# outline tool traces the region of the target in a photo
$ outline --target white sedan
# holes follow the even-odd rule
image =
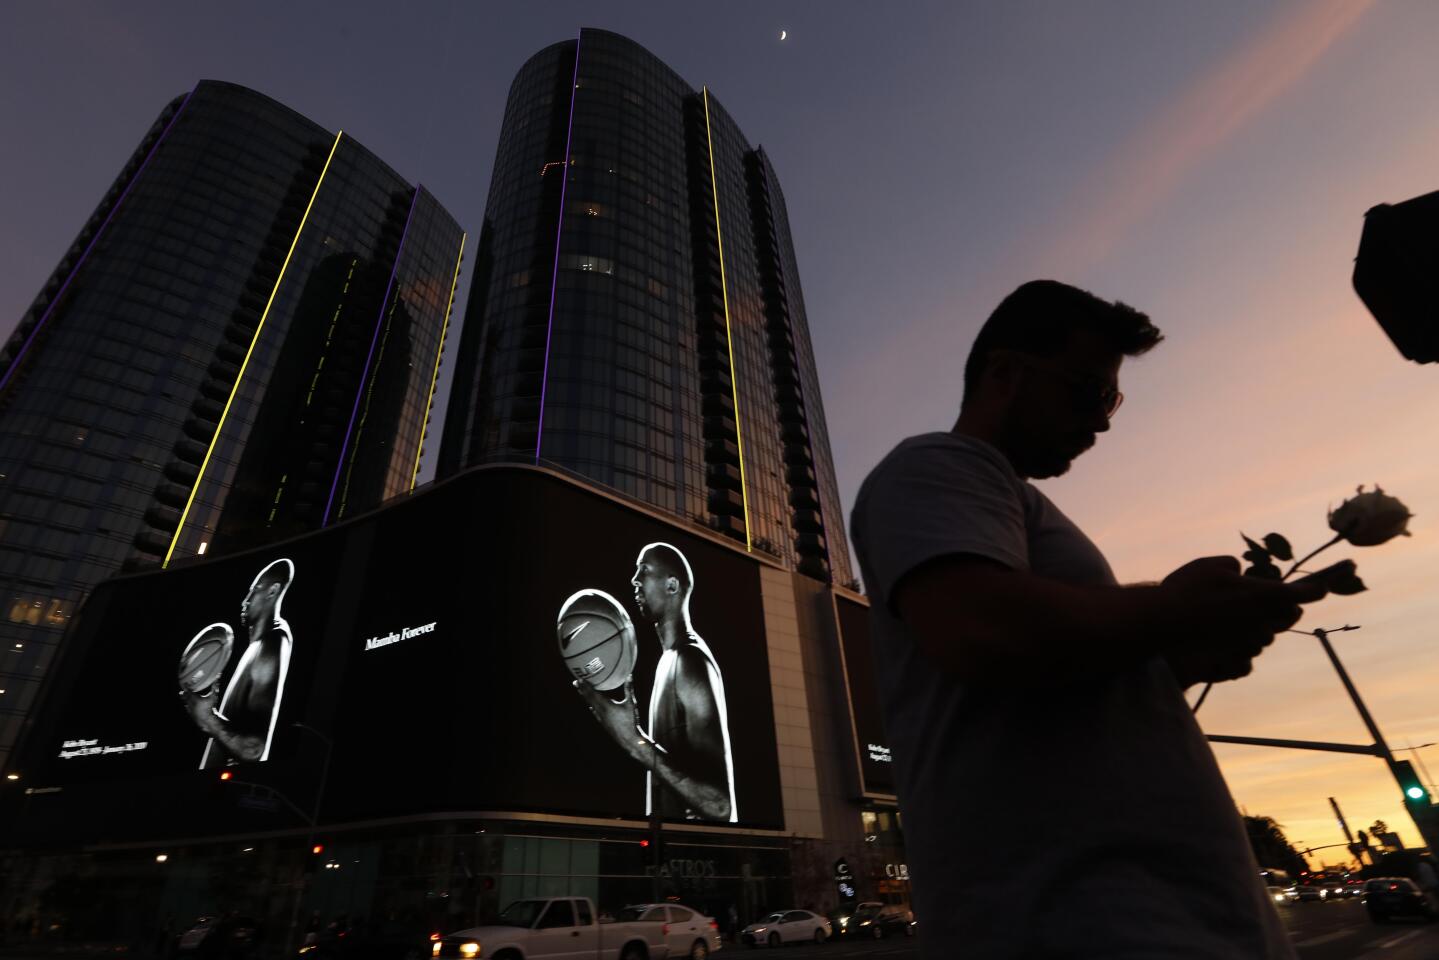
[[[762,943],[773,948],[785,943],[804,942],[821,943],[830,938],[832,933],[830,920],[807,910],[798,909],[772,913],[759,922],[747,926],[741,933],[741,941],[750,947],[757,947]]]

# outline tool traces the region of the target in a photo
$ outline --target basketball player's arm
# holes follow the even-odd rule
[[[625,753],[675,790],[691,807],[710,819],[724,820],[729,818],[729,794],[723,740],[715,697],[706,674],[703,678],[703,691],[685,692],[696,685],[686,678],[687,672],[682,661],[674,692],[681,700],[687,720],[688,734],[686,754],[706,756],[702,770],[692,769],[671,756],[665,745],[659,744],[640,726],[638,707],[631,683],[625,685],[626,699],[622,702],[615,702],[583,680],[573,680],[574,687],[587,702],[599,723]]]
[[[212,707],[213,698],[203,698],[190,694],[186,694],[186,705],[199,728],[218,742],[232,756],[240,760],[253,762],[261,759],[265,751],[267,736],[238,731]],[[247,675],[241,675],[228,688],[220,708],[221,713],[230,701],[242,702],[249,697],[251,684]],[[243,663],[236,669],[243,669]]]
[[[648,737],[639,745],[641,762],[648,766],[653,762],[654,773],[679,794],[689,806],[708,820],[728,820],[730,815],[730,795],[724,733],[716,696],[705,657],[681,656],[678,661],[674,694],[680,701],[686,720],[686,749],[681,752],[676,744],[658,745]],[[693,759],[683,764],[676,759],[680,754]]]

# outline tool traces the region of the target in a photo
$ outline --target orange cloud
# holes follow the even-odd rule
[[[1327,0],[1295,6],[1193,84],[1114,152],[1113,158],[1079,192],[1075,210],[1053,244],[1037,261],[1049,273],[1077,276],[1104,259],[1130,228],[1145,218],[1169,197],[1186,176],[1302,80],[1328,49],[1364,16],[1374,0]]]

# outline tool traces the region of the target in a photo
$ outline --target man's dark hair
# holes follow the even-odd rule
[[[643,553],[643,559],[667,576],[671,576],[677,579],[682,595],[691,589],[693,577],[687,561],[677,549],[665,543],[654,543],[647,546]]]
[[[1106,301],[1085,290],[1053,280],[1035,280],[1023,284],[1002,300],[983,325],[973,345],[965,367],[963,400],[967,402],[980,379],[991,350],[1010,349],[1040,357],[1052,357],[1064,351],[1074,330],[1085,330],[1098,335],[1117,352],[1125,356],[1140,356],[1163,340],[1163,335],[1151,322],[1147,315],[1119,301]]]
[[[292,562],[287,559],[281,559],[271,563],[257,575],[252,587],[263,587],[278,586],[282,593],[286,590],[293,578],[294,568]]]

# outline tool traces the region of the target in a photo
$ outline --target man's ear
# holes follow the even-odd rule
[[[1005,398],[1013,397],[1018,390],[1023,365],[1018,362],[1015,351],[1003,347],[992,351],[987,358],[981,379],[990,380],[993,385],[992,389]]]
[[[679,583],[677,577],[671,576],[666,579],[665,584],[666,592],[673,595],[679,593]]]

